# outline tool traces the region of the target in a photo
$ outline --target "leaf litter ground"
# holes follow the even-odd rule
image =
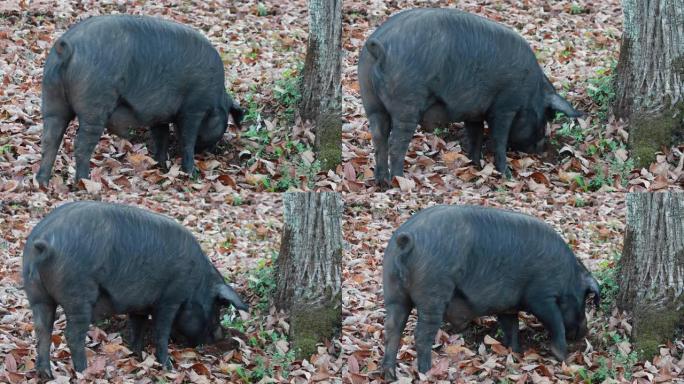
[[[134,205],[172,217],[187,228],[197,237],[206,253],[219,270],[250,305],[250,314],[236,314],[231,310],[225,311],[223,319],[232,337],[211,346],[195,349],[172,344],[170,350],[175,370],[164,372],[153,357],[153,343],[148,342],[144,361],[138,361],[129,354],[123,318],[117,317],[91,327],[87,344],[89,367],[79,381],[92,382],[187,382],[198,383],[231,382],[281,382],[304,383],[315,381],[334,382],[340,376],[341,360],[330,352],[341,350],[338,345],[322,346],[310,359],[302,361],[295,360],[286,337],[288,328],[287,319],[268,306],[269,288],[275,283],[271,275],[273,257],[278,253],[282,218],[281,194],[256,194],[220,196],[170,192],[165,194],[122,194],[112,195],[101,200]],[[35,351],[32,316],[24,293],[21,289],[21,255],[28,233],[46,213],[67,201],[89,197],[85,190],[57,201],[40,192],[29,196],[22,194],[4,194],[0,208],[0,382],[36,382],[34,367]],[[65,318],[60,309],[53,336],[52,363],[57,382],[67,383],[73,371],[64,334]]]
[[[10,1],[0,4],[0,119],[1,264],[0,363],[9,382],[31,379],[33,344],[30,316],[23,293],[19,292],[21,247],[29,229],[52,207],[64,201],[91,197],[140,205],[167,213],[188,225],[212,258],[242,293],[250,291],[247,274],[278,247],[265,239],[279,239],[279,198],[244,193],[294,188],[372,193],[372,145],[358,92],[356,61],[363,42],[376,26],[397,10],[419,6],[453,6],[497,20],[519,31],[533,47],[546,74],[576,107],[590,114],[577,125],[561,120],[549,127],[556,149],[544,158],[509,152],[514,178],[504,182],[492,171],[490,154],[482,171],[469,164],[461,148],[460,129],[430,132],[417,131],[408,154],[406,178],[398,179],[390,197],[346,195],[345,231],[349,249],[345,257],[345,323],[342,340],[344,365],[323,351],[310,363],[296,362],[274,367],[274,377],[290,369],[292,382],[325,381],[343,371],[345,382],[366,382],[374,379],[382,344],[382,305],[379,276],[382,251],[393,230],[409,216],[394,206],[416,210],[437,202],[470,202],[517,208],[552,222],[594,272],[614,264],[609,256],[620,252],[624,214],[620,196],[567,195],[567,191],[682,188],[683,145],[666,149],[648,169],[632,170],[624,148],[628,135],[624,124],[607,116],[602,99],[607,93],[599,79],[610,76],[618,53],[622,18],[619,1],[463,1],[344,1],[343,88],[344,93],[343,164],[333,171],[318,173],[311,147],[312,129],[292,115],[293,84],[306,49],[306,1],[110,2]],[[130,141],[104,134],[92,160],[92,180],[78,187],[86,191],[70,194],[67,186],[73,177],[73,123],[62,146],[48,194],[37,192],[33,179],[40,156],[40,84],[43,62],[52,43],[74,22],[93,15],[110,13],[148,14],[172,19],[199,28],[221,52],[227,73],[226,86],[251,116],[240,131],[232,125],[217,154],[197,155],[198,179],[189,179],[179,171],[177,155],[164,171],[152,163],[144,132],[134,132]],[[653,361],[629,361],[629,317],[611,310],[592,312],[592,334],[572,363],[562,366],[547,357],[544,341],[528,340],[534,352],[521,361],[497,348],[495,328],[491,319],[483,319],[471,335],[440,333],[432,380],[496,381],[503,377],[516,382],[581,381],[632,373],[632,381],[645,382],[682,375],[682,340],[667,344]],[[140,364],[127,357],[116,322],[90,332],[95,368],[87,379],[191,381],[240,381],[239,366],[249,370],[269,362],[286,348],[265,350],[266,340],[284,332],[288,324],[273,313],[263,318],[265,335],[250,324],[243,333],[257,344],[242,343],[233,355],[214,355],[174,349],[174,357],[184,362],[175,374],[162,373],[149,359]],[[411,332],[405,335],[400,374],[414,376]],[[53,357],[61,380],[66,382],[69,356],[60,337]],[[511,198],[491,191],[535,191],[548,197]],[[538,324],[525,316],[526,338],[537,334]],[[431,196],[397,195],[399,190],[436,192]],[[440,197],[439,190],[462,189],[460,197]],[[224,204],[246,205],[244,213],[236,214]],[[221,233],[222,222],[236,229]],[[627,358],[620,363],[618,351]]]
[[[180,172],[178,152],[172,150],[172,160],[163,168],[153,162],[144,130],[133,132],[127,140],[104,134],[93,156],[91,179],[78,186],[93,193],[183,190],[190,188],[204,192],[246,189],[257,191],[304,189],[368,192],[377,191],[372,179],[373,148],[358,90],[356,63],[365,38],[382,22],[398,10],[420,6],[451,6],[482,15],[516,29],[530,43],[549,78],[574,105],[589,115],[578,123],[561,119],[550,125],[551,148],[543,157],[509,152],[514,179],[503,181],[493,169],[491,154],[486,155],[482,170],[471,164],[463,152],[463,129],[455,127],[427,132],[418,129],[407,155],[405,177],[396,179],[393,186],[404,191],[431,191],[467,189],[485,192],[495,190],[549,192],[627,190],[656,190],[681,187],[684,176],[684,143],[664,150],[648,168],[634,170],[625,148],[628,136],[624,123],[610,119],[607,107],[611,92],[609,80],[618,55],[622,15],[618,0],[600,2],[563,0],[550,3],[539,0],[511,1],[413,1],[347,0],[343,6],[343,164],[331,171],[321,172],[312,149],[312,126],[301,122],[296,113],[297,81],[306,48],[307,12],[306,1],[222,1],[73,2],[42,0],[38,1],[8,1],[0,5],[0,73],[3,84],[0,94],[0,191],[24,191],[37,189],[33,179],[40,157],[40,85],[44,60],[53,42],[73,23],[93,15],[116,13],[155,15],[190,25],[203,32],[219,50],[227,70],[226,87],[247,111],[248,118],[241,130],[232,125],[215,153],[195,156],[201,175],[193,180]],[[50,191],[64,191],[74,178],[73,147],[76,124],[72,124],[66,135],[56,163]]]
[[[508,209],[530,214],[550,224],[568,243],[579,258],[599,280],[605,293],[617,284],[611,273],[617,257],[621,254],[625,216],[624,194],[560,194],[544,197],[529,193],[514,195],[503,193],[480,194],[465,192],[458,194],[427,194],[423,195],[395,193],[360,196],[347,194],[345,198],[345,234],[348,250],[345,254],[343,277],[344,321],[341,341],[346,362],[343,368],[344,383],[380,382],[379,368],[384,351],[384,314],[382,291],[382,259],[385,247],[394,230],[416,212],[436,204],[475,204]],[[521,335],[525,352],[521,355],[511,353],[504,347],[494,317],[479,318],[464,333],[457,333],[444,326],[437,336],[433,350],[433,369],[426,375],[418,375],[415,365],[415,310],[403,335],[399,356],[398,378],[409,384],[413,380],[427,380],[431,382],[486,383],[602,383],[629,382],[638,383],[684,381],[684,341],[681,336],[662,345],[659,354],[650,360],[639,358],[629,341],[631,329],[629,316],[617,310],[608,295],[600,307],[588,310],[589,332],[587,338],[569,348],[571,355],[566,363],[558,363],[550,353],[546,331],[533,316],[521,315]]]

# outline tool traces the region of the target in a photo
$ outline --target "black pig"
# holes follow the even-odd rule
[[[248,310],[246,306],[204,254],[192,234],[172,219],[137,208],[123,205],[95,202],[75,202],[60,206],[39,222],[28,237],[23,254],[23,276],[25,290],[33,313],[37,340],[36,370],[41,378],[51,378],[50,359],[50,346],[56,307],[61,304],[67,318],[66,337],[75,371],[83,371],[87,365],[84,344],[89,325],[94,319],[113,314],[128,314],[132,333],[132,349],[140,357],[142,347],[142,325],[150,314],[154,323],[157,360],[166,368],[170,367],[167,345],[172,327],[187,339],[191,345],[210,343],[222,337],[218,311],[222,305],[231,304],[240,310]]]
[[[534,54],[525,40],[512,30],[481,17],[452,9],[429,8],[404,11],[392,16],[371,35],[364,46],[359,59],[358,70],[361,97],[369,122],[375,150],[375,183],[389,184],[393,176],[403,176],[403,161],[417,124],[432,126],[442,123],[464,121],[469,138],[469,157],[479,167],[483,140],[483,122],[487,121],[493,139],[496,169],[507,177],[511,175],[506,164],[506,150],[508,145],[515,150],[538,152],[543,148],[546,124],[558,111],[574,118],[582,114],[572,108],[569,103],[556,93],[537,62]]]
[[[534,314],[551,333],[551,352],[562,361],[567,355],[566,339],[577,340],[586,334],[585,298],[593,293],[596,305],[600,297],[598,283],[561,238],[550,226],[530,216],[503,210],[476,206],[435,206],[417,213],[395,231],[386,249],[383,262],[383,288],[386,312],[385,327],[385,353],[382,364],[385,379],[395,379],[396,358],[402,333],[411,309],[417,307],[418,319],[415,338],[418,357],[418,370],[424,373],[431,368],[431,348],[441,321],[446,320],[461,328],[474,318],[487,315],[497,315],[504,334],[504,343],[517,352],[521,351],[518,340],[518,310]]]
[[[244,113],[226,92],[224,85],[224,67],[220,56],[205,37],[191,28],[171,21],[143,16],[117,15],[92,17],[73,26],[59,38],[52,48],[45,63],[42,86],[42,110],[44,125],[41,142],[42,156],[37,181],[45,186],[49,181],[56,155],[68,123],[76,116],[80,123],[75,145],[76,179],[88,178],[90,157],[105,128],[121,136],[131,128],[149,126],[155,143],[155,160],[163,164],[167,158],[170,122],[176,125],[181,141],[183,170],[191,175],[194,170],[194,152],[212,148],[222,137],[227,127],[229,113],[238,126]]]

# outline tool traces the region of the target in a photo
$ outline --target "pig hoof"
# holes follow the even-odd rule
[[[386,188],[390,187],[391,183],[391,182],[388,176],[387,178],[376,178],[376,183],[379,187]]]
[[[396,375],[395,368],[392,368],[386,367],[384,368],[383,369],[383,376],[385,380],[390,382],[392,381],[396,381],[397,379]]]
[[[50,177],[39,174],[36,177],[36,181],[37,181],[40,187],[47,187],[49,183],[49,178]]]
[[[554,356],[560,362],[561,362],[565,361],[568,355],[566,351],[559,349],[557,346],[553,345],[551,347],[551,351]]]
[[[374,178],[377,185],[381,187],[389,187],[391,182],[391,178],[390,177],[389,172],[383,171],[377,171],[377,169],[374,173]]]
[[[39,369],[38,372],[39,379],[42,381],[45,381],[54,380],[54,378],[52,374],[50,369],[49,368],[47,369]]]

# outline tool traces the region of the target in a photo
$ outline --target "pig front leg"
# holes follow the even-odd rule
[[[182,116],[181,120],[179,124],[179,129],[181,138],[182,156],[182,169],[191,177],[193,177],[195,172],[194,163],[195,145],[200,125],[204,117],[204,113],[190,113]]]
[[[418,122],[416,119],[410,120],[402,120],[394,118],[392,120],[392,130],[389,139],[390,176],[390,183],[392,177],[404,175],[404,160],[414,133],[417,127]]]
[[[506,151],[507,149],[509,133],[515,114],[516,113],[511,112],[495,114],[488,122],[492,135],[494,145],[495,167],[505,178],[510,179],[512,175],[510,170],[507,165]]]
[[[151,132],[153,139],[155,148],[154,149],[154,159],[161,167],[165,168],[168,156],[169,128],[168,124],[158,124],[151,127]]]
[[[55,316],[56,305],[53,303],[37,303],[31,305],[34,320],[37,344],[36,370],[41,380],[53,380],[50,364],[50,351],[53,327]]]
[[[405,299],[398,302],[386,303],[385,306],[386,311],[385,324],[385,349],[382,364],[383,373],[385,380],[392,381],[396,380],[396,359],[400,344],[401,336],[405,327],[411,308],[410,304]]]
[[[155,354],[159,363],[167,370],[173,369],[168,357],[168,344],[173,322],[180,307],[180,304],[167,304],[165,305],[161,305],[156,308],[153,316],[155,332],[155,345],[156,349]]]
[[[389,162],[388,147],[388,142],[390,135],[390,118],[385,112],[375,112],[368,116],[371,135],[372,135],[372,140],[375,150],[375,165],[374,176],[376,184],[384,186],[389,186],[391,180],[390,179],[388,166]]]
[[[565,328],[561,312],[556,302],[555,298],[551,298],[541,301],[533,302],[530,306],[530,312],[536,316],[550,333],[551,339],[551,350],[554,356],[561,362],[565,360],[567,356],[567,349],[565,333]]]
[[[76,167],[76,174],[75,181],[77,184],[80,179],[89,179],[90,165],[90,159],[97,144],[105,129],[105,121],[90,121],[83,119],[79,116],[79,127],[76,139],[75,149]]]
[[[497,315],[497,318],[502,330],[503,334],[503,344],[506,346],[511,348],[513,352],[520,353],[521,349],[519,343],[519,332],[518,313],[514,314],[503,314]]]

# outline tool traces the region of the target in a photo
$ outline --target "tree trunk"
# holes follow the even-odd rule
[[[333,192],[315,193],[292,192],[284,194],[284,223],[280,251],[276,263],[276,287],[275,302],[276,308],[285,310],[290,316],[290,338],[297,358],[309,358],[316,350],[316,344],[330,339],[340,332],[342,315],[341,271],[342,249],[342,236],[341,227],[342,201],[339,194]]]
[[[333,169],[341,162],[342,102],[341,79],[341,58],[342,46],[341,42],[342,24],[342,0],[309,0],[309,32],[306,57],[303,72],[302,100],[300,106],[300,113],[303,119],[313,122],[315,126],[315,149],[323,170]]]
[[[627,198],[627,222],[622,256],[618,264],[619,290],[617,301],[618,307],[632,312],[634,321],[632,334],[637,350],[641,350],[649,357],[658,352],[658,345],[671,338],[678,324],[684,317],[684,193],[628,193]]]
[[[623,0],[624,26],[619,61],[617,65],[615,115],[629,120],[630,138],[629,142],[632,155],[639,167],[645,167],[654,160],[656,151],[684,141],[684,0]]]

